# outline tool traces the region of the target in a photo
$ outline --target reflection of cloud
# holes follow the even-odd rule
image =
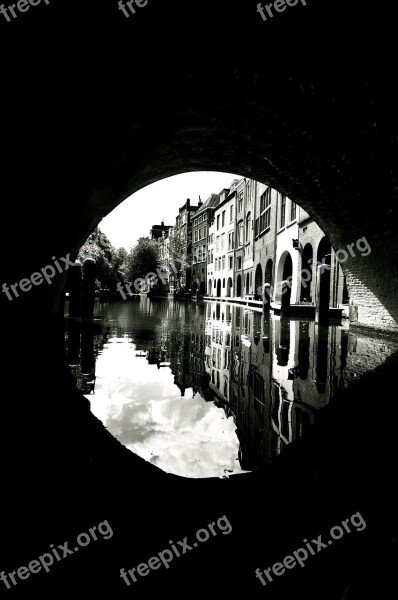
[[[192,390],[187,390],[187,395],[182,397],[173,382],[174,377],[168,368],[160,369],[135,356],[135,347],[126,339],[121,343],[107,345],[97,361],[97,384],[94,396],[90,396],[92,411],[123,444],[137,454],[167,472],[190,477],[224,476],[227,470],[241,472],[237,459],[239,445],[235,432],[235,425],[232,419],[227,419],[223,411],[210,402],[205,402],[198,393],[192,398]]]

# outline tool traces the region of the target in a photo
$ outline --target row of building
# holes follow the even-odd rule
[[[266,295],[269,299],[269,306],[274,309],[305,307],[315,313],[315,307],[329,312],[334,309],[341,314],[347,315],[348,295],[344,274],[328,239],[310,215],[285,195],[264,184],[248,178],[235,179],[228,188],[210,196],[203,204],[199,199],[198,206],[193,206],[189,199],[180,209],[174,226],[157,225],[152,228],[151,237],[159,241],[162,266],[168,278],[167,292],[188,291],[201,297],[228,299],[236,301],[264,301]],[[186,263],[183,273],[177,275],[171,266],[172,249],[177,246]]]

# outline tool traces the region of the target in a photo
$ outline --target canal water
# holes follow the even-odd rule
[[[350,332],[347,325],[319,326],[311,320],[268,315],[254,309],[213,302],[196,302],[138,298],[130,300],[96,304],[94,323],[80,323],[66,319],[65,345],[68,361],[79,387],[90,401],[92,412],[119,441],[132,451],[165,471],[187,477],[227,477],[232,474],[255,470],[270,463],[286,446],[305,433],[315,422],[321,410],[331,402],[337,389],[347,387],[364,373],[382,364],[389,355],[398,350],[397,344],[385,340]]]

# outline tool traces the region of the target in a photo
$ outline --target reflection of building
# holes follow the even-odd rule
[[[355,334],[340,326],[326,327],[304,318],[298,319],[218,302],[196,303],[171,302],[167,300],[152,302],[145,298],[136,305],[135,327],[125,323],[130,309],[127,303],[111,304],[108,313],[109,321],[86,325],[69,319],[66,343],[68,360],[76,376],[79,388],[87,394],[94,392],[96,355],[110,338],[114,340],[131,336],[139,359],[170,370],[182,396],[189,387],[207,402],[212,401],[224,409],[227,416],[233,418],[240,444],[239,459],[243,470],[257,469],[271,462],[286,446],[305,434],[316,421],[319,411],[328,404],[340,387],[345,387],[368,370],[372,370],[397,349],[395,344],[359,333]]]
[[[205,355],[205,369],[208,375],[210,389],[214,394],[216,399],[223,404],[229,401],[229,393],[231,342],[231,307],[228,305],[222,305],[215,303],[210,303],[207,305],[205,338],[206,342]]]

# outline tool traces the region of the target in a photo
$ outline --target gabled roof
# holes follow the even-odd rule
[[[220,200],[220,196],[217,194],[211,194],[209,197],[203,204],[195,214],[195,218],[200,214],[209,208],[215,208],[218,204]]]

